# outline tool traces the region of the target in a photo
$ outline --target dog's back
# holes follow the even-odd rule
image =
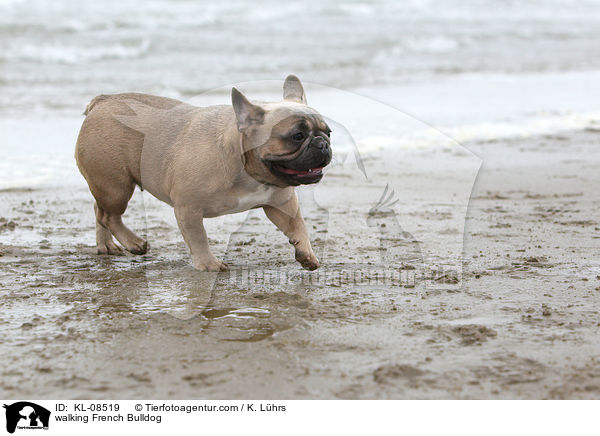
[[[76,146],[75,156],[79,169],[90,184],[96,175],[104,179],[108,177],[118,180],[128,179],[136,184],[141,185],[140,162],[141,152],[144,138],[142,133],[125,125],[117,118],[137,115],[132,104],[140,104],[147,107],[162,110],[168,110],[176,106],[185,105],[183,102],[169,98],[137,93],[123,93],[111,95],[100,95],[93,98],[87,106],[84,112],[86,116],[80,131]]]

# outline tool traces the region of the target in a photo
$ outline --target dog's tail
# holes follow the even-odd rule
[[[110,96],[107,95],[99,95],[95,97],[94,97],[87,105],[83,113],[86,117],[93,108],[95,106],[100,102],[104,100]]]

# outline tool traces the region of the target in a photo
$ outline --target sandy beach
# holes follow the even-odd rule
[[[598,317],[600,277],[597,207],[598,132],[597,128],[519,139],[464,144],[484,162],[473,189],[465,226],[462,286],[431,289],[420,282],[390,286],[343,282],[304,283],[300,278],[290,284],[234,281],[229,273],[207,275],[192,270],[181,238],[153,212],[153,207],[136,192],[125,221],[149,238],[153,248],[147,256],[100,257],[94,254],[91,199],[85,186],[5,189],[0,193],[3,209],[0,227],[3,297],[0,301],[0,324],[3,334],[0,391],[4,397],[137,398],[415,398],[597,398],[600,391]],[[288,244],[259,211],[248,217],[251,228],[242,227],[223,254],[234,272],[276,269],[297,278],[305,274],[294,264]],[[330,272],[362,264],[353,257],[358,253],[377,259],[380,247],[362,245],[360,238],[329,242],[329,255],[322,268]],[[324,182],[323,201],[352,189],[352,177],[332,173]],[[390,164],[390,157],[375,153],[368,158],[370,169]],[[320,223],[305,213],[318,249]],[[392,182],[407,182],[411,174],[389,171]],[[335,225],[352,226],[353,217],[348,214]],[[393,165],[402,166],[400,153]]]

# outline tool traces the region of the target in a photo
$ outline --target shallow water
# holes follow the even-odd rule
[[[307,81],[345,88],[428,82],[463,73],[511,73],[589,70],[599,69],[600,10],[595,1],[554,1],[502,2],[471,0],[360,1],[344,4],[330,0],[299,4],[263,3],[260,8],[251,8],[246,2],[207,2],[154,0],[141,5],[135,1],[112,0],[101,4],[71,0],[2,1],[0,6],[0,107],[3,112],[81,110],[94,95],[122,91],[138,91],[188,98],[208,89],[239,81],[283,78],[292,71]]]

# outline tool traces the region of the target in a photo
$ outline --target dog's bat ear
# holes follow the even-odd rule
[[[307,104],[304,90],[302,85],[298,77],[292,74],[285,79],[283,90],[283,96],[284,100],[294,101],[303,104]]]
[[[257,105],[253,104],[237,89],[233,86],[231,94],[233,108],[236,116],[238,129],[239,131],[243,131],[251,125],[254,124],[259,124],[263,122],[265,113],[264,109]]]

